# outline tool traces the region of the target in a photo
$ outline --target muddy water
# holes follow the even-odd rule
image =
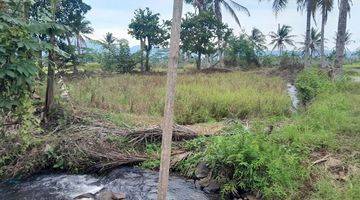
[[[39,175],[23,181],[10,181],[0,184],[0,200],[70,200],[79,195],[86,193],[95,193],[103,188],[107,188],[115,192],[122,192],[126,194],[126,199],[133,200],[137,200],[156,199],[158,173],[150,171],[146,171],[135,168],[130,168],[126,167],[117,169],[107,175],[102,177],[98,177],[90,175],[75,175],[59,174]],[[204,193],[204,192],[196,188],[193,181],[175,176],[171,176],[169,186],[169,199],[174,200],[206,200],[211,198]]]

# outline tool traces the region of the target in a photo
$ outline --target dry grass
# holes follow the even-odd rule
[[[271,78],[259,75],[249,72],[233,72],[235,73],[217,74],[204,74],[180,75],[178,79],[175,114],[177,122],[183,124],[190,124],[213,121],[218,121],[224,118],[237,118],[241,119],[253,117],[259,117],[289,114],[290,100],[286,93],[284,82],[278,78]],[[160,75],[149,76],[137,75],[119,75],[114,77],[100,78],[91,78],[75,81],[69,83],[70,93],[73,103],[77,107],[87,109],[99,109],[106,112],[116,112],[139,115],[146,115],[154,117],[158,117],[162,115],[164,102],[165,90],[165,77]]]

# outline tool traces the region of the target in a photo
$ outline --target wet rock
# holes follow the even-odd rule
[[[126,197],[125,193],[113,193],[114,197],[113,195],[114,200],[122,200],[126,199]]]
[[[124,200],[126,197],[127,196],[123,193],[116,193],[111,191],[107,189],[103,189],[101,190],[96,194],[97,200]]]
[[[249,195],[246,195],[245,199],[248,200],[258,200],[260,199],[256,197],[256,196],[248,194]]]
[[[73,199],[75,200],[95,200],[95,195],[91,193],[85,193],[87,194],[83,194],[78,196]]]
[[[216,193],[220,191],[220,184],[215,180],[211,179],[206,187],[204,187],[204,190],[205,192],[210,194],[211,193]]]
[[[204,178],[208,176],[210,172],[210,170],[206,164],[207,163],[202,163],[204,162],[200,163],[199,163],[195,171],[195,174],[196,178],[200,179]]]
[[[197,180],[198,186],[199,184],[201,188],[203,188],[207,187],[210,183],[211,177],[209,176],[207,177],[206,177],[202,179],[201,178],[198,182]]]

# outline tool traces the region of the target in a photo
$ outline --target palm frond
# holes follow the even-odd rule
[[[231,4],[239,11],[244,13],[249,16],[250,16],[250,13],[248,9],[244,6],[238,3],[233,0],[230,0]]]
[[[222,0],[222,4],[225,8],[235,20],[237,24],[241,27],[240,21],[236,14],[234,10],[226,1]]]

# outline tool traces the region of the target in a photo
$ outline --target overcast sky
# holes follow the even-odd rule
[[[135,10],[139,8],[149,7],[154,12],[160,13],[162,19],[170,19],[172,15],[172,8],[173,0],[83,0],[87,3],[92,6],[92,10],[88,13],[87,18],[90,20],[95,31],[90,37],[94,39],[100,39],[104,37],[107,32],[112,32],[118,38],[124,38],[128,40],[131,46],[138,45],[139,42],[132,38],[128,33],[128,26]],[[265,35],[272,31],[276,31],[278,24],[284,24],[293,26],[293,34],[297,36],[296,41],[301,42],[303,38],[306,22],[306,18],[305,14],[297,11],[296,0],[291,0],[289,6],[276,17],[273,13],[271,3],[266,1],[260,3],[256,0],[236,0],[240,3],[248,8],[251,14],[250,18],[243,13],[238,14],[243,30],[249,33],[253,27],[260,29]],[[352,34],[353,43],[348,48],[354,50],[360,48],[360,0],[353,0],[352,12],[348,24],[348,29]],[[338,9],[337,1],[335,0],[336,4],[335,8],[331,14],[330,14],[326,30],[326,37],[328,40],[326,47],[329,49],[334,47],[334,38],[337,27]],[[240,28],[228,14],[224,14],[224,22],[229,24],[230,27],[233,28],[235,33],[240,33]],[[184,13],[195,11],[191,5],[184,5]],[[320,30],[321,23],[320,16],[317,16],[317,25]]]

